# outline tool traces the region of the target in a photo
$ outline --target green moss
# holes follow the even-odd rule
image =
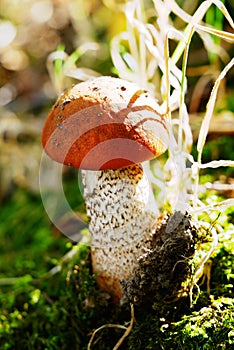
[[[178,345],[182,345],[182,348],[187,349],[231,349],[234,344],[233,330],[234,324],[234,310],[233,299],[229,298],[222,298],[213,302],[210,306],[204,307],[188,316],[183,317],[183,319],[173,325],[173,342]]]
[[[116,308],[107,295],[99,290],[90,268],[89,247],[83,244],[78,245],[72,258],[61,263],[61,258],[73,246],[66,238],[53,232],[42,206],[39,197],[18,189],[1,211],[0,234],[2,242],[0,260],[0,350],[19,349],[47,350],[86,349],[93,331],[104,324],[119,324],[127,326],[130,321],[130,308],[128,303]],[[207,276],[199,291],[194,287],[194,297],[196,301],[191,310],[189,297],[183,297],[169,301],[158,298],[152,303],[151,298],[145,305],[134,305],[135,319],[132,331],[122,345],[120,350],[165,349],[211,349],[232,349],[234,344],[234,320],[233,269],[234,263],[233,248],[233,212],[230,208],[218,218],[218,223],[224,227],[224,232],[219,233],[219,244],[207,267]],[[108,350],[113,348],[124,331],[117,328],[104,328],[95,335],[91,350]],[[47,273],[57,265],[62,269],[55,274]],[[30,209],[33,216],[27,216]],[[207,285],[209,286],[210,294],[208,294]]]
[[[52,259],[56,257],[59,258],[68,250],[65,244],[66,240],[62,235],[56,236],[51,229],[49,221],[41,201],[40,197],[18,188],[8,202],[3,204],[0,213],[0,237],[1,241],[0,250],[0,276],[15,277],[33,273],[34,277],[46,271],[54,265]]]
[[[109,319],[116,321],[118,320],[119,310],[115,309],[108,301],[108,297],[105,293],[101,293],[97,287],[95,277],[90,270],[90,259],[89,250],[87,246],[80,244],[73,258],[68,262],[63,264],[61,272],[55,275],[37,281],[27,280],[24,286],[14,296],[14,304],[7,308],[4,305],[4,300],[1,300],[1,304],[0,349],[86,349],[89,341],[90,335],[94,328],[101,326]],[[109,333],[104,331],[102,337],[107,343],[111,350],[115,343],[121,335],[121,331],[116,331]],[[20,298],[20,304],[16,301]],[[104,349],[108,349],[108,345]]]
[[[128,304],[119,309],[113,306],[107,296],[99,291],[94,278],[90,271],[90,260],[88,247],[80,245],[72,260],[63,265],[62,271],[58,274],[42,280],[36,287],[30,278],[26,278],[18,284],[18,292],[10,309],[4,308],[2,304],[0,335],[0,345],[2,349],[86,349],[92,331],[104,324],[109,323],[125,324],[129,322],[130,314]],[[229,349],[233,343],[233,327],[234,318],[233,299],[221,297],[209,299],[206,290],[202,290],[194,311],[190,309],[188,298],[183,298],[168,304],[160,302],[144,305],[144,308],[135,306],[135,321],[133,331],[123,344],[122,349],[136,350],[147,349],[214,349]],[[96,344],[93,349],[111,349],[124,332],[117,329],[103,329],[96,337]],[[218,264],[220,256],[216,256],[214,266],[214,276],[212,292],[217,288],[221,277],[225,283],[225,271]]]

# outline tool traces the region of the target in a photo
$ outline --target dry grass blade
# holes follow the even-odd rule
[[[74,68],[76,69],[71,69],[67,70],[66,75],[68,77],[82,81],[85,81],[92,78],[100,76],[101,75],[97,72],[91,69],[87,68]]]
[[[226,18],[232,28],[234,28],[234,23],[228,11],[222,1],[218,0],[209,0],[203,1],[193,16],[191,16],[180,7],[175,1],[176,0],[165,0],[165,2],[174,14],[175,14],[183,20],[188,23],[192,23],[192,25],[196,23],[197,21],[197,15],[200,20],[201,20],[209,8],[212,4],[216,5]]]
[[[185,95],[186,89],[185,85],[186,79],[186,71],[188,59],[189,48],[192,37],[194,33],[194,27],[191,27],[189,33],[186,43],[184,53],[182,67],[182,73],[181,88],[180,99],[179,118],[179,122],[178,141],[179,149],[181,152],[183,148],[182,145],[182,136],[183,127],[186,127],[186,131],[188,131],[184,134],[189,136],[190,144],[186,144],[185,147],[187,150],[191,148],[192,144],[192,137],[191,130],[189,126],[189,120],[185,103]],[[189,134],[189,130],[190,132],[190,136]]]
[[[212,204],[205,206],[203,206],[199,208],[192,209],[192,213],[194,214],[198,214],[203,212],[207,212],[211,211],[216,210],[222,211],[225,210],[230,207],[234,207],[234,199],[232,198],[230,199],[225,200],[218,202],[216,202]]]
[[[222,80],[230,69],[231,69],[234,64],[234,57],[225,67],[217,79],[212,90],[207,106],[207,111],[202,123],[200,131],[198,138],[197,146],[198,154],[198,163],[201,163],[201,157],[203,148],[205,143],[209,128],[210,123],[213,113],[218,91],[219,86]]]
[[[125,32],[114,37],[111,42],[111,49],[112,59],[113,63],[121,78],[130,81],[135,81],[134,77],[134,73],[130,70],[126,62],[122,56],[121,57],[120,51],[121,43],[124,42],[128,42],[132,41],[130,37],[129,33]]]
[[[48,55],[46,64],[48,72],[49,72],[50,78],[56,91],[57,95],[61,94],[64,88],[64,76],[62,71],[62,67],[68,56],[63,50],[57,50]],[[55,66],[56,62],[60,62],[60,66],[59,68],[57,64],[57,70]]]
[[[48,55],[46,64],[49,75],[58,96],[64,91],[65,87],[65,81],[66,77],[70,77],[74,79],[81,80],[87,80],[100,75],[100,74],[93,70],[88,68],[77,68],[76,63],[80,58],[83,55],[88,51],[97,51],[101,47],[96,43],[92,42],[88,42],[78,47],[70,56],[64,51],[64,47],[61,45],[57,47],[57,50]]]
[[[217,36],[227,41],[233,42],[234,40],[234,34],[232,33],[227,32],[223,31],[210,27],[203,25],[196,24],[196,28],[206,32],[210,34],[216,35]]]
[[[182,54],[190,34],[191,28],[194,26],[198,31],[202,31],[219,36],[224,39],[229,41],[233,39],[233,34],[215,29],[204,25],[199,24],[211,5],[214,4],[218,7],[225,17],[229,23],[232,28],[234,28],[234,24],[232,19],[224,5],[221,1],[209,0],[203,2],[192,16],[189,15],[184,11],[172,0],[166,0],[165,2],[170,6],[171,10],[179,17],[186,22],[189,23],[187,27],[184,32],[185,41],[180,41],[177,47],[172,56],[174,62],[178,62],[178,61]]]
[[[201,168],[210,168],[227,167],[234,167],[234,161],[228,160],[215,160],[217,161],[212,161],[208,163],[202,164],[198,164],[198,167]]]

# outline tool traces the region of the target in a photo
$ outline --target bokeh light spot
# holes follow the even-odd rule
[[[16,35],[16,29],[14,25],[9,21],[0,21],[0,48],[3,48],[9,45],[14,39]]]
[[[53,13],[53,6],[51,1],[36,1],[32,6],[30,11],[31,13],[31,17],[35,22],[42,23],[46,22],[52,17]]]

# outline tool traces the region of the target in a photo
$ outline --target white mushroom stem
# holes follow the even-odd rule
[[[89,226],[91,237],[91,251],[93,272],[97,273],[97,282],[103,290],[110,292],[116,301],[122,297],[122,291],[120,281],[131,276],[137,265],[137,259],[143,254],[149,245],[151,234],[156,226],[158,211],[155,204],[151,187],[141,165],[133,165],[126,168],[116,170],[94,171],[82,171],[82,176],[87,213],[90,221]]]

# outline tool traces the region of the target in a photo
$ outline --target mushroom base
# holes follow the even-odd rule
[[[145,239],[138,243],[133,244],[132,247],[110,247],[105,249],[103,248],[92,247],[91,251],[93,272],[97,274],[96,280],[100,288],[110,294],[115,302],[119,302],[123,295],[123,290],[121,282],[133,276],[138,265],[138,259],[145,254],[145,253],[151,245],[148,235],[146,235]]]
[[[157,224],[158,211],[154,199],[151,187],[141,165],[135,165],[123,168],[116,170],[107,170],[94,172],[90,171],[83,171],[84,197],[85,197],[87,213],[90,220],[89,227],[91,238],[91,251],[93,272],[97,274],[97,280],[101,288],[111,294],[115,300],[119,300],[122,295],[122,289],[120,281],[130,277],[133,273],[139,258],[148,249],[153,232]]]

